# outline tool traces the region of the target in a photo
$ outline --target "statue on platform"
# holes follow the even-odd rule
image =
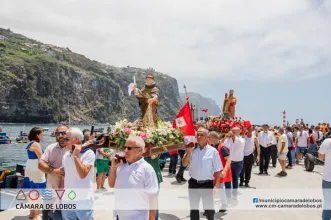
[[[229,96],[226,92],[223,105],[223,117],[228,120],[230,119],[234,119],[235,117],[235,107],[237,100],[235,96],[234,95],[234,89],[230,89]]]
[[[153,128],[157,128],[158,117],[157,110],[157,109],[159,105],[158,98],[159,94],[159,90],[156,86],[156,83],[154,77],[154,69],[149,68],[147,71],[147,74],[145,78],[146,79],[144,88],[140,90],[136,87],[136,83],[134,86],[134,93],[137,98],[139,102],[139,106],[141,110],[141,115],[140,120],[142,124],[143,127]]]

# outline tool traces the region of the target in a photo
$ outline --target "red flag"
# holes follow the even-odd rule
[[[206,113],[208,110],[208,108],[204,109],[201,110]]]
[[[186,102],[186,103],[183,107],[179,112],[176,117],[176,118],[173,123],[173,127],[175,128],[180,127],[180,129],[183,133],[184,131],[184,136],[195,136],[194,124],[193,123],[190,108],[189,102]]]

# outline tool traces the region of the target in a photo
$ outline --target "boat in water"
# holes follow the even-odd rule
[[[29,142],[28,138],[28,134],[24,132],[21,131],[20,134],[20,136],[16,138],[16,142],[21,143],[28,143]]]
[[[11,144],[11,140],[7,135],[5,132],[0,132],[0,144]]]
[[[96,128],[95,127],[94,132],[103,133],[104,129],[105,128]]]

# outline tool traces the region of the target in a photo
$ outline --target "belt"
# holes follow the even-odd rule
[[[191,178],[192,180],[198,184],[204,184],[208,182],[212,182],[212,180],[197,180],[193,178]]]
[[[241,161],[231,161],[231,163],[234,163],[232,164],[243,162]]]

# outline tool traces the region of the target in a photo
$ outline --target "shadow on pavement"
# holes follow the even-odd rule
[[[16,216],[10,220],[25,220],[29,219],[29,215],[24,215],[26,216]]]
[[[173,181],[172,183],[171,181],[171,185],[183,185],[187,182],[183,182],[179,183],[177,181]]]
[[[181,220],[181,219],[174,215],[170,214],[163,213],[159,213],[159,218],[162,220]]]

